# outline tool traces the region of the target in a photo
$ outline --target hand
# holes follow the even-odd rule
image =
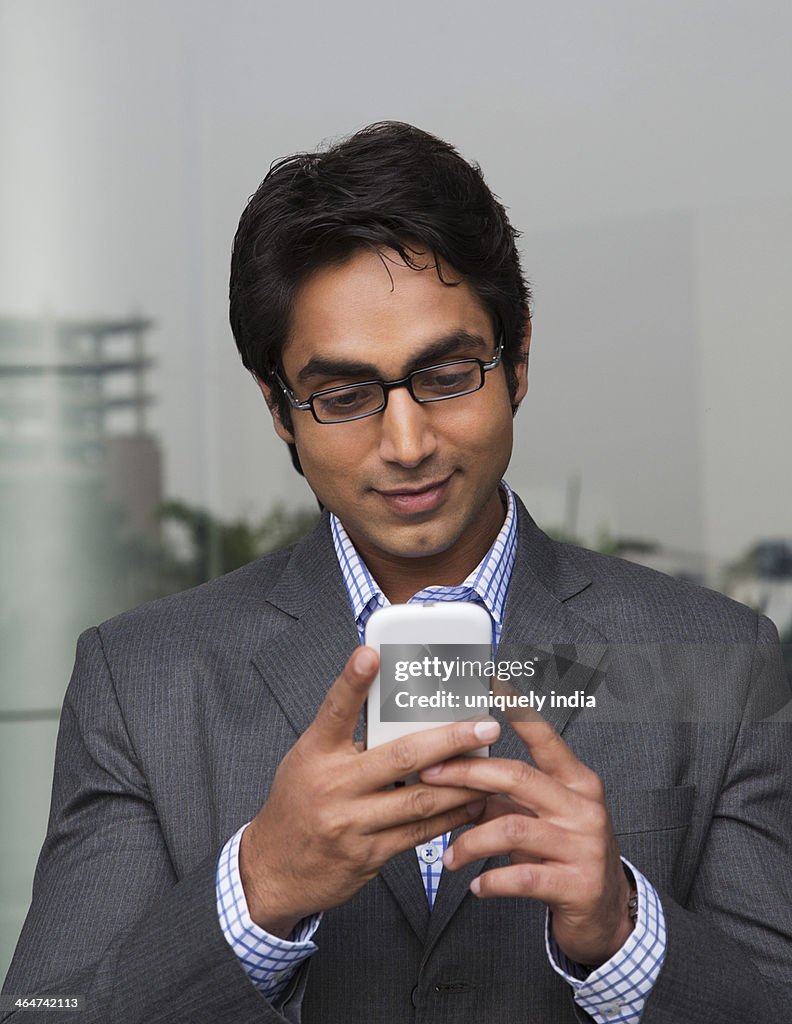
[[[471,890],[479,897],[515,896],[539,899],[552,910],[552,933],[558,945],[573,962],[597,967],[616,954],[634,928],[628,910],[630,886],[622,864],[599,777],[579,761],[553,727],[537,715],[534,720],[510,722],[534,761],[535,768],[527,762],[501,759],[462,758],[421,771],[421,780],[443,787],[455,786],[497,794],[490,797],[481,823],[459,836],[446,852],[443,865],[452,870],[482,857],[509,855],[512,865],[487,871],[471,882]]]
[[[357,648],[330,689],[315,718],[278,767],[268,799],[242,837],[239,856],[240,872],[251,918],[271,934],[287,937],[302,917],[343,904],[376,875],[384,863],[397,854],[475,819],[484,808],[483,794],[465,786],[416,784],[389,790],[384,787],[434,763],[469,752],[496,739],[500,726],[492,719],[462,722],[416,733],[363,752],[353,740],[355,725],[378,666],[378,657],[371,648]]]

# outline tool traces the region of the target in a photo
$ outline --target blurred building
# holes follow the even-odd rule
[[[145,352],[145,334],[152,322],[141,318],[116,320],[50,321],[0,318],[0,484],[20,486],[27,481],[103,481],[106,498],[120,505],[130,528],[137,532],[156,531],[156,509],[161,499],[159,448],[147,431],[146,411],[153,398],[145,390],[145,375],[152,362]]]
[[[146,354],[146,335],[152,324],[142,317],[122,319],[75,320],[0,318],[0,563],[3,569],[0,596],[0,639],[5,653],[0,672],[0,709],[58,707],[65,683],[61,667],[70,660],[77,631],[148,596],[144,551],[156,545],[161,494],[161,462],[159,445],[148,429],[147,414],[152,398],[145,386],[152,359]]]
[[[14,825],[0,830],[0,976],[4,974],[29,901],[31,875],[46,823],[57,721],[77,638],[83,629],[150,596],[156,584],[158,513],[161,496],[160,449],[147,424],[147,413],[152,399],[145,386],[152,362],[146,353],[146,336],[152,323],[140,317],[116,320],[40,320],[0,317],[0,674],[0,821]]]

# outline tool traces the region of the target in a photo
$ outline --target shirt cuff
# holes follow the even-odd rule
[[[321,920],[321,914],[309,916],[298,923],[290,939],[284,939],[270,934],[255,923],[250,917],[239,870],[238,856],[241,837],[246,828],[247,823],[229,839],[221,852],[217,865],[216,882],[217,912],[224,936],[251,981],[273,1005],[283,996],[290,981],[299,965],[318,950],[311,940]]]
[[[575,1002],[599,1024],[638,1024],[646,1001],[657,979],[665,956],[667,940],[665,918],[659,896],[649,881],[626,858],[621,859],[633,876],[638,898],[638,914],[634,929],[622,947],[605,963],[592,971],[566,957],[552,937],[549,910],[546,917],[545,944],[551,966],[571,985]]]

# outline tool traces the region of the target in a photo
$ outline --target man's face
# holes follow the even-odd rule
[[[509,461],[512,445],[512,412],[503,365],[486,373],[484,387],[472,394],[432,404],[417,404],[404,387],[389,392],[386,410],[358,421],[318,424],[309,411],[292,411],[293,434],[275,417],[277,431],[285,441],[294,441],[307,482],[323,505],[339,517],[359,551],[371,567],[377,561],[461,556],[482,558],[504,520],[497,487]],[[497,342],[490,318],[468,285],[444,286],[432,265],[419,272],[407,267],[395,252],[384,251],[387,267],[376,253],[364,249],[339,266],[329,266],[316,271],[296,294],[289,340],[281,358],[283,377],[301,402],[318,390],[369,379],[395,380],[422,366],[473,356],[487,362],[494,357]],[[517,403],[527,390],[525,365],[518,367]],[[459,280],[451,268],[444,268],[445,280]]]

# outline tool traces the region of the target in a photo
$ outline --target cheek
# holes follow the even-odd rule
[[[461,406],[454,414],[443,421],[443,428],[438,435],[461,452],[487,454],[504,450],[511,445],[513,422],[510,405],[505,402],[481,401],[465,407]]]
[[[334,490],[338,487],[348,487],[355,469],[364,462],[366,447],[362,446],[354,431],[343,432],[343,426],[321,425],[313,422],[295,430],[295,442],[302,467],[308,482],[317,493],[321,490]]]

